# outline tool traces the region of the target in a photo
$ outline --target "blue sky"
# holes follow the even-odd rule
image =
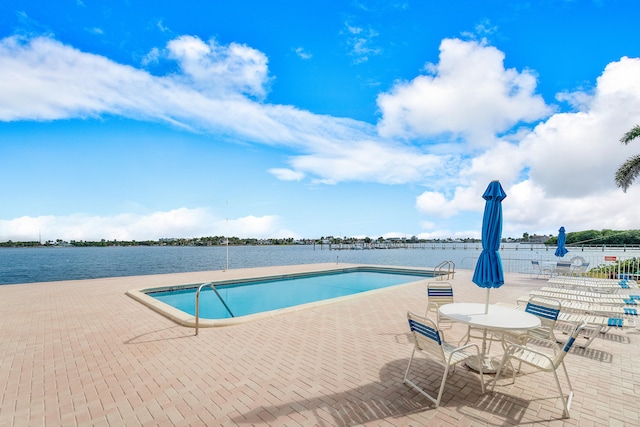
[[[640,120],[640,44],[636,33],[640,4],[633,0],[566,1],[316,1],[158,2],[63,0],[56,2],[8,0],[0,6],[0,240],[133,240],[220,235],[244,237],[399,236],[433,238],[479,237],[484,204],[481,195],[491,180],[499,179],[505,191],[503,236],[554,234],[563,225],[567,230],[640,228],[637,204],[640,182],[625,193],[616,188],[612,175],[624,159],[640,151],[639,144],[621,145],[618,138]]]

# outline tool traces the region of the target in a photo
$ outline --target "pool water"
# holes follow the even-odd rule
[[[216,289],[233,315],[228,311],[209,285],[201,289],[199,315],[205,319],[222,319],[243,316],[291,307],[312,302],[335,298],[417,281],[434,276],[423,273],[408,273],[368,271],[350,271],[337,273],[328,273],[252,281],[236,284],[216,284]],[[197,287],[165,291],[147,292],[148,295],[191,315],[195,315],[195,298]]]

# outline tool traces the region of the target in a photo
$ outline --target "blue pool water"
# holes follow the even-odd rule
[[[283,278],[252,281],[238,284],[215,285],[219,294],[235,317],[259,313],[324,300],[416,281],[434,276],[427,273],[409,273],[370,271],[349,271],[337,273],[333,272]],[[148,295],[191,315],[195,315],[195,296],[197,287],[183,289],[153,292],[147,292]],[[205,319],[222,319],[232,317],[210,286],[201,289],[199,316]]]

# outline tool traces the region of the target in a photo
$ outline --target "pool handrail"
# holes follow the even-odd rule
[[[446,275],[446,280],[453,279],[455,275],[455,263],[449,260],[445,260],[439,264],[434,268],[434,273],[439,272],[435,275],[437,280],[444,280]],[[442,271],[446,268],[446,274]]]
[[[210,286],[216,294],[228,312],[232,317],[236,317],[234,315],[225,302],[217,290],[213,282],[209,282],[207,283],[201,284],[196,292],[195,323],[195,334],[197,337],[199,330],[199,298],[201,289],[206,286]]]

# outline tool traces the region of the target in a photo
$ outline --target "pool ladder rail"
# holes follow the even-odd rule
[[[434,273],[436,273],[436,280],[446,280],[453,279],[455,274],[455,263],[452,261],[446,260],[437,265],[434,269]],[[444,272],[446,269],[446,273]]]
[[[195,334],[197,337],[199,330],[199,305],[200,293],[203,287],[210,286],[222,303],[227,311],[232,317],[236,317],[234,315],[221,296],[213,283],[210,282],[200,285],[196,293],[195,310]]]

